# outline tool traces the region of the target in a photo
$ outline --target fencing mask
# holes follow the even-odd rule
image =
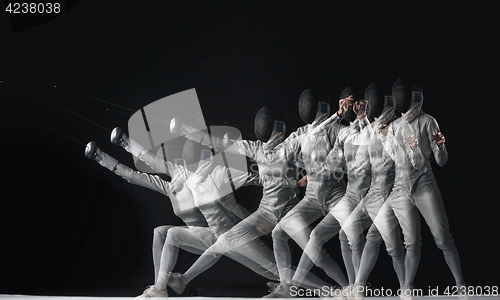
[[[191,140],[187,140],[184,145],[183,150],[183,155],[184,165],[188,170],[192,172],[196,172],[199,166],[200,161],[207,161],[211,159],[211,152],[209,148]]]
[[[369,111],[370,116],[374,118],[379,117],[382,113],[384,109],[385,103],[385,98],[383,93],[379,87],[376,83],[372,83],[366,88],[365,92],[364,99],[368,101]]]
[[[285,123],[280,121],[276,120],[274,115],[270,109],[266,107],[260,109],[256,115],[254,124],[255,134],[259,140],[263,142],[265,150],[269,150],[273,148],[280,143],[283,139],[286,131],[286,127]]]
[[[392,95],[395,99],[396,103],[396,109],[402,113],[406,113],[410,107],[412,103],[412,89],[410,83],[403,79],[398,79],[394,84],[392,88]]]
[[[258,139],[263,142],[267,142],[271,136],[273,131],[274,122],[275,118],[274,115],[270,109],[266,107],[260,109],[257,113],[255,118],[254,125],[255,134]]]
[[[353,103],[355,100],[350,103],[349,104],[347,111],[344,114],[344,115],[343,119],[348,122],[353,122],[357,117],[357,116],[353,109]],[[354,98],[355,96],[354,89],[351,87],[347,87],[341,92],[340,99],[344,99],[352,95]]]
[[[300,95],[299,100],[299,114],[302,120],[303,121],[307,124],[312,124],[316,116],[318,109],[318,101],[315,99],[313,91],[311,89],[307,89]]]

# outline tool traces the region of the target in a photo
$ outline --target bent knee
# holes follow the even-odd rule
[[[217,259],[221,258],[222,254],[221,253],[213,252],[207,252],[204,254],[212,256]]]
[[[348,243],[348,238],[344,231],[345,230],[341,230],[339,233],[339,239],[341,242],[345,242]]]
[[[435,240],[436,244],[436,246],[440,249],[444,251],[450,251],[456,249],[456,247],[452,238],[448,238],[450,239],[442,240]]]
[[[420,240],[421,239],[416,239],[418,240],[405,240],[405,246],[406,250],[416,252],[420,251],[422,244]]]
[[[281,224],[279,223],[272,231],[272,238],[286,241],[289,239],[288,235],[284,230]]]
[[[170,228],[167,232],[167,234],[165,242],[166,244],[171,245],[178,246],[179,244],[178,238],[177,237],[180,232],[176,229],[178,228]]]
[[[366,240],[379,245],[382,243],[383,239],[381,235],[378,231],[379,230],[372,230],[370,229],[367,234],[366,236]]]
[[[404,257],[405,255],[405,248],[401,242],[400,244],[394,245],[386,245],[386,249],[388,254],[392,257]]]
[[[168,228],[165,228],[165,226],[161,226],[156,228],[153,230],[153,240],[154,242],[158,242],[162,244],[165,242],[167,234]]]

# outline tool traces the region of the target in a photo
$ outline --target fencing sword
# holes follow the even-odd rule
[[[58,86],[54,85],[54,88],[58,89],[74,94],[107,104],[127,110],[133,112],[133,113],[122,112],[115,110],[110,109],[106,109],[106,111],[110,112],[124,115],[131,116],[139,109],[135,109],[107,101],[93,96],[87,95],[82,93]],[[149,122],[160,122],[166,125],[170,121],[151,116],[146,114]],[[223,122],[224,125],[231,126],[237,128],[242,128],[250,131],[254,129],[247,127],[241,126],[237,126],[224,121]],[[254,133],[249,132],[240,130],[240,132],[253,137],[256,137]],[[217,123],[207,120],[204,121],[209,125],[218,125]]]
[[[89,119],[82,116],[63,107],[53,103],[43,98],[33,94],[25,90],[18,87],[12,85],[4,81],[0,81],[0,83],[10,87],[14,89],[32,97],[52,106],[62,110],[77,117],[86,121],[92,124],[109,132],[111,132],[111,130]]]
[[[16,86],[10,84],[4,81],[0,81],[1,84],[3,84],[32,97],[52,106],[62,110],[68,113],[86,121],[96,126],[109,132],[111,132],[111,130],[91,120],[80,115],[65,108],[55,104],[45,99],[27,91]],[[77,143],[81,145],[86,146],[86,144],[82,142],[77,139],[70,136],[53,127],[46,124],[34,118],[28,116],[16,110],[10,108],[6,108],[9,110],[19,115],[51,130]]]
[[[168,124],[164,120],[153,116],[148,116],[145,112],[144,108],[141,108],[140,110],[145,127],[150,141],[151,149],[155,147],[152,135],[149,124],[149,121],[157,122],[161,122],[166,125]],[[137,110],[107,101],[91,96],[86,95],[82,93],[76,92],[62,87],[54,86],[55,88],[84,97],[121,108],[135,113]],[[212,155],[215,155],[215,150],[213,146],[212,137],[209,126],[206,126],[207,132],[210,138],[209,140],[211,145],[210,147]],[[236,190],[230,171],[227,168],[226,173],[229,178],[230,185],[233,192]],[[220,152],[220,153],[224,163],[226,167],[228,166],[228,162],[224,151]],[[162,153],[166,162],[166,153],[164,143],[161,143]],[[125,115],[132,115],[125,112],[121,112],[108,109],[106,111],[118,113]],[[213,122],[210,122],[205,120],[205,123],[209,124]],[[226,122],[223,123],[227,124]]]
[[[54,85],[53,87],[60,90],[87,98],[103,103],[130,111],[131,113],[116,111],[117,110],[106,109],[106,111],[108,111],[125,115],[131,116],[138,111],[139,111],[139,109],[135,109],[121,105],[111,102],[92,96],[79,92],[71,90],[58,86]],[[148,121],[160,122],[166,125],[169,121],[156,117],[157,116],[152,116],[144,113],[143,115],[146,115]]]
[[[15,110],[8,108],[7,109],[21,116],[47,128],[69,139],[83,146],[86,146],[86,144],[64,133],[42,122],[30,117]]]

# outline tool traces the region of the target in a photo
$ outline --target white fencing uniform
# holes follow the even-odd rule
[[[387,137],[384,144],[385,149],[395,162],[395,181],[391,193],[382,206],[374,219],[374,223],[385,241],[391,241],[391,236],[393,239],[393,232],[396,222],[395,217],[401,228],[404,238],[404,244],[406,249],[405,264],[405,278],[404,287],[410,287],[413,283],[420,258],[421,241],[420,232],[420,220],[418,211],[414,205],[411,192],[412,186],[416,179],[422,171],[423,165],[423,158],[419,148],[412,149],[410,145],[404,141],[415,135],[412,128],[402,117],[389,124]],[[393,246],[385,244],[389,251],[393,251]],[[395,244],[399,241],[393,241]]]
[[[359,160],[356,155],[359,147],[366,143],[368,138],[367,133],[363,128],[369,123],[366,119],[362,120],[356,119],[349,127],[345,127],[340,130],[333,148],[328,155],[325,162],[322,162],[320,168],[323,169],[318,173],[329,173],[334,172],[338,165],[345,164],[347,170],[348,180],[346,192],[342,198],[330,211],[312,231],[309,240],[299,263],[296,274],[292,279],[292,283],[299,285],[302,281],[302,276],[311,269],[313,263],[328,272],[332,263],[322,248],[323,244],[337,234],[342,230],[346,235],[353,253],[357,258],[358,264],[361,257],[361,253],[364,243],[363,229],[368,227],[371,223],[369,217],[363,214],[354,220],[350,217],[351,213],[359,204],[369,187],[370,183],[370,165],[368,160]],[[333,279],[343,285],[348,284],[337,273]]]
[[[258,164],[259,174],[259,181],[263,188],[263,195],[258,209],[220,237],[189,270],[184,273],[183,278],[185,284],[202,272],[209,268],[218,260],[213,258],[221,254],[237,251],[242,247],[250,247],[255,238],[261,235],[270,233],[286,213],[299,201],[297,197],[298,191],[296,180],[296,167],[288,162],[296,156],[291,150],[279,145],[275,147],[266,147],[266,143],[259,141],[237,140],[223,140],[214,136],[210,138],[206,136],[202,137],[198,136],[197,138],[202,144],[211,146],[218,150],[224,149],[223,144],[225,142],[232,145],[225,152],[236,152],[252,159]],[[306,281],[311,286],[317,287],[319,279],[308,277]],[[187,134],[186,138],[196,138],[191,134]],[[261,255],[256,250],[255,255]],[[276,275],[276,279],[280,276]]]
[[[229,181],[227,170],[223,167],[207,162],[201,164],[197,172],[193,173],[182,167],[164,161],[143,149],[137,157],[143,160],[154,169],[164,171],[169,175],[174,173],[171,182],[163,180],[159,176],[136,171],[118,163],[114,169],[115,173],[130,182],[159,192],[169,197],[173,203],[174,212],[180,216],[186,218],[187,223],[186,227],[181,226],[169,228],[164,236],[165,226],[155,230],[156,242],[166,241],[163,247],[159,266],[155,265],[156,288],[163,291],[166,287],[166,276],[174,267],[179,248],[198,254],[202,253],[216,241],[218,237],[235,225],[241,219],[249,215],[236,203],[232,193],[220,196]],[[234,252],[227,255],[227,256],[250,268],[257,273],[270,279],[275,279],[277,275],[247,257],[256,257]],[[252,242],[259,244],[254,247],[263,253],[258,259],[265,259],[268,264],[274,260],[271,252],[267,249],[263,248],[261,243],[257,241]],[[247,173],[238,172],[242,175],[235,179],[245,181],[250,177]],[[152,249],[159,249],[159,245],[154,244]],[[158,261],[158,253],[154,254],[156,262]]]
[[[445,211],[440,192],[433,174],[430,161],[432,156],[439,166],[444,166],[448,158],[447,150],[444,144],[440,147],[432,140],[432,136],[440,132],[438,124],[433,117],[423,112],[421,108],[423,102],[413,103],[408,112],[403,116],[410,124],[420,144],[418,144],[424,159],[421,174],[413,180],[412,193],[413,201],[423,217],[428,226],[438,248],[442,250],[446,261],[455,279],[457,286],[462,286],[464,283],[458,251],[456,247],[449,228],[448,218]]]
[[[368,144],[357,152],[357,159],[369,161],[371,166],[371,182],[370,187],[362,202],[351,215],[350,218],[356,218],[365,212],[374,220],[388,197],[393,187],[395,176],[395,162],[390,156],[388,152],[384,150],[384,144],[385,139],[379,131],[379,127],[382,125],[381,120],[386,125],[388,121],[383,119],[394,119],[393,114],[394,108],[392,107],[385,110],[382,115],[367,127],[369,135]],[[389,210],[390,218],[382,219],[377,220],[382,230],[389,230],[383,234],[387,251],[393,260],[393,264],[401,286],[404,284],[404,258],[405,254],[403,244],[400,237],[401,233],[397,219],[391,210]],[[379,245],[382,241],[382,237],[377,226],[373,223],[370,227],[366,236],[367,243],[363,251],[359,271],[356,278],[356,284],[365,284],[378,256],[379,249]],[[381,225],[385,220],[386,224]]]
[[[344,126],[340,124],[341,119],[335,114],[329,120],[329,124],[322,130],[318,130],[316,135],[309,135],[320,121],[301,127],[293,133],[282,143],[282,147],[290,149],[301,149],[294,162],[300,167],[304,167],[307,172],[307,185],[305,195],[301,200],[278,224],[272,232],[276,260],[280,273],[280,281],[286,282],[291,280],[291,260],[288,240],[291,238],[304,250],[311,233],[310,224],[326,215],[337,203],[344,196],[346,185],[341,172],[335,172],[330,175],[325,175],[314,173],[333,147],[340,130]],[[326,264],[337,264],[325,253],[324,257]],[[341,234],[340,238],[347,242],[346,234]],[[338,277],[339,275],[328,274],[332,277]]]
[[[255,141],[239,140],[234,142],[231,148],[248,157],[256,161],[258,165],[260,182],[263,188],[263,195],[258,209],[234,228],[230,231],[226,233],[224,239],[225,247],[228,251],[238,243],[247,243],[252,236],[246,237],[253,228],[257,229],[262,234],[269,234],[279,221],[299,200],[297,197],[298,189],[295,177],[297,168],[289,163],[290,158],[294,157],[294,153],[287,153],[288,149],[278,146],[273,149],[265,150],[261,141]]]

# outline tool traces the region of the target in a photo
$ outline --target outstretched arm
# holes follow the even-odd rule
[[[172,164],[150,152],[141,145],[129,137],[124,133],[120,127],[117,127],[112,131],[110,139],[112,143],[120,146],[137,158],[144,162],[156,172],[166,174],[172,177],[175,174],[171,174],[168,167],[170,164],[170,169]]]
[[[120,176],[129,182],[138,185],[149,188],[168,196],[168,182],[162,179],[157,175],[153,175],[136,171],[120,163],[115,159],[106,153],[102,151],[97,147],[95,142],[91,142],[87,144],[85,151],[85,156],[90,159],[97,161],[101,165],[111,171]]]
[[[262,143],[252,141],[231,139],[226,135],[223,137],[218,137],[184,124],[179,118],[175,117],[170,121],[170,129],[171,133],[182,136],[206,146],[210,147],[215,150],[220,152],[225,151],[245,155],[250,158],[255,159],[257,151],[261,144]]]
[[[115,169],[114,173],[120,176],[126,180],[130,183],[148,188],[168,196],[168,182],[162,179],[157,175],[148,174],[134,170],[120,163],[118,163]]]

